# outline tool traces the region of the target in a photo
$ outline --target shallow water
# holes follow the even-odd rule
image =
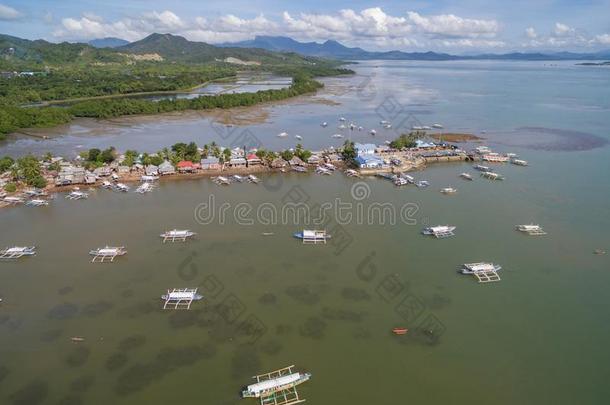
[[[237,398],[240,389],[254,374],[293,364],[314,374],[298,391],[313,404],[393,403],[398,395],[416,403],[605,403],[610,391],[604,381],[610,370],[607,342],[610,337],[606,291],[610,278],[609,255],[594,256],[593,249],[610,250],[606,229],[610,226],[609,149],[606,145],[575,151],[531,147],[531,136],[510,137],[519,126],[542,127],[581,132],[608,139],[608,103],[601,70],[538,64],[453,63],[425,64],[373,62],[358,68],[361,75],[376,69],[378,87],[406,103],[410,95],[389,90],[390,79],[419,88],[417,100],[432,111],[425,123],[441,122],[455,130],[497,128],[498,150],[516,152],[529,161],[530,167],[498,166],[506,180],[498,183],[483,179],[465,163],[435,165],[413,175],[432,182],[428,189],[396,188],[385,180],[367,179],[357,186],[364,194],[351,191],[357,181],[343,176],[270,175],[258,186],[244,183],[220,188],[206,179],[164,182],[150,195],[95,190],[87,201],[67,201],[59,194],[49,207],[4,209],[0,214],[0,245],[38,245],[38,256],[0,266],[0,404],[158,404],[169,402],[220,404],[255,403]],[[339,199],[367,212],[373,202],[387,202],[397,209],[408,203],[419,207],[408,217],[417,223],[360,225],[355,219],[338,228],[336,214],[326,227],[336,236],[327,246],[304,246],[290,236],[305,225],[291,223],[242,225],[248,215],[235,205],[247,201],[255,213],[265,202],[277,207],[296,198],[311,206]],[[372,125],[381,119],[343,86],[342,79],[329,79],[326,96],[343,104],[334,107],[300,101],[272,108],[271,122],[251,128],[269,127],[269,139],[279,143],[274,134],[295,125],[313,146],[327,140],[318,123],[342,115]],[[161,142],[162,134],[186,141],[204,123],[191,120],[120,128],[120,135],[74,137],[86,142]],[[188,312],[161,311],[159,297],[167,288],[198,286],[206,297]],[[502,282],[483,286],[455,271],[461,263],[483,260],[502,264]],[[128,254],[112,264],[91,264],[87,251],[106,244],[127,246]],[[562,89],[564,98],[593,108],[572,112],[539,105],[562,101],[546,87],[553,83],[571,83]],[[193,229],[199,236],[186,244],[162,244],[158,233],[173,227]],[[456,224],[456,237],[434,241],[419,234],[420,227],[432,224]],[[542,224],[549,235],[538,238],[517,234],[513,225],[533,222]],[[196,206],[201,220],[207,218],[201,206],[213,195],[217,216],[205,226],[195,222]],[[411,329],[407,336],[394,337],[389,330],[397,325]],[[437,190],[451,185],[459,189],[455,196],[442,196]],[[471,171],[476,179],[469,183],[457,177],[463,171]],[[231,203],[221,224],[219,206]],[[72,336],[85,336],[83,343],[70,343]],[[0,152],[25,146],[16,141]],[[508,118],[502,110],[523,111]],[[174,125],[184,132],[164,131]]]

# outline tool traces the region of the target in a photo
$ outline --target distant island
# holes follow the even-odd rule
[[[577,63],[577,65],[588,66],[610,66],[610,61],[606,61],[604,62],[591,62]]]

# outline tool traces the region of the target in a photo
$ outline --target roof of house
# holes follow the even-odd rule
[[[383,163],[383,159],[378,156],[374,155],[369,155],[367,156],[357,156],[355,160],[360,164],[366,164],[377,163],[381,164]]]
[[[219,163],[219,159],[215,157],[209,157],[207,158],[201,159],[201,163],[202,165],[207,164],[217,164]]]
[[[189,161],[180,161],[177,165],[178,168],[190,168],[194,166],[193,162]]]
[[[260,159],[256,154],[252,153],[247,155],[247,160],[260,160]]]

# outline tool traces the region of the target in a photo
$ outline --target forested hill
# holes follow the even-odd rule
[[[83,43],[52,43],[42,40],[33,41],[0,34],[0,69],[4,70],[48,66],[57,68],[64,65],[113,64],[131,64],[135,62],[170,62],[196,64],[215,62],[227,62],[237,65],[309,65],[321,63],[319,58],[308,56],[301,56],[295,53],[281,53],[258,49],[218,47],[206,43],[191,41],[176,35],[155,33],[139,41],[113,48],[99,48]]]

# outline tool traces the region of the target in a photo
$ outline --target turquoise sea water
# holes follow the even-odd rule
[[[295,140],[275,138],[280,131],[299,132],[306,146],[315,148],[330,144],[340,115],[367,128],[379,127],[380,107],[388,97],[425,124],[440,122],[450,131],[486,131],[487,143],[501,152],[515,152],[530,162],[530,167],[500,166],[505,182],[483,180],[465,163],[433,165],[413,176],[431,181],[429,189],[397,188],[382,179],[363,179],[364,198],[355,201],[351,193],[357,181],[340,175],[270,175],[261,185],[240,184],[219,188],[206,179],[164,182],[151,195],[121,194],[96,189],[87,201],[67,201],[59,194],[49,207],[5,209],[0,212],[0,246],[36,244],[39,255],[0,267],[0,404],[160,404],[170,402],[217,404],[256,403],[237,396],[254,374],[293,364],[314,376],[298,390],[312,404],[396,403],[603,404],[610,393],[605,380],[609,372],[607,287],[610,281],[610,255],[593,255],[595,248],[610,251],[609,172],[610,70],[563,64],[486,62],[409,63],[401,62],[368,62],[356,67],[357,77],[328,79],[325,91],[315,97],[340,103],[332,106],[306,98],[269,108],[269,121],[248,128],[270,148],[292,144]],[[355,220],[338,227],[335,215],[327,226],[337,239],[326,246],[304,246],[290,236],[305,225],[295,223],[240,225],[235,218],[236,203],[248,203],[255,211],[266,203],[278,208],[288,200],[301,200],[311,207],[338,199],[366,211],[374,202],[418,206],[410,216],[416,223],[359,225]],[[178,140],[231,142],[215,132],[204,117],[116,127],[100,137],[71,132],[48,143],[28,140],[9,141],[1,147],[0,154],[48,148],[73,152],[75,144],[155,149]],[[159,297],[167,288],[198,286],[206,297],[188,312],[162,312]],[[502,264],[502,282],[483,286],[455,271],[461,263],[482,260]],[[87,251],[106,244],[127,246],[128,255],[109,265],[90,264]],[[224,224],[217,218],[204,226],[195,220],[195,209],[212,196],[217,207],[229,203]],[[173,227],[194,229],[199,237],[186,244],[162,244],[158,233]],[[456,237],[433,241],[418,234],[428,224],[456,224]],[[539,222],[549,234],[543,238],[527,237],[514,231],[514,224]],[[407,336],[395,337],[389,331],[398,325],[411,329]],[[438,190],[449,185],[458,188],[458,194],[444,197]],[[463,171],[473,172],[475,180],[467,183],[457,177]],[[371,140],[369,135],[357,132],[347,135],[356,140]],[[380,129],[376,142],[395,136]],[[71,343],[72,336],[84,336],[85,342]],[[327,130],[318,124],[328,120]]]

